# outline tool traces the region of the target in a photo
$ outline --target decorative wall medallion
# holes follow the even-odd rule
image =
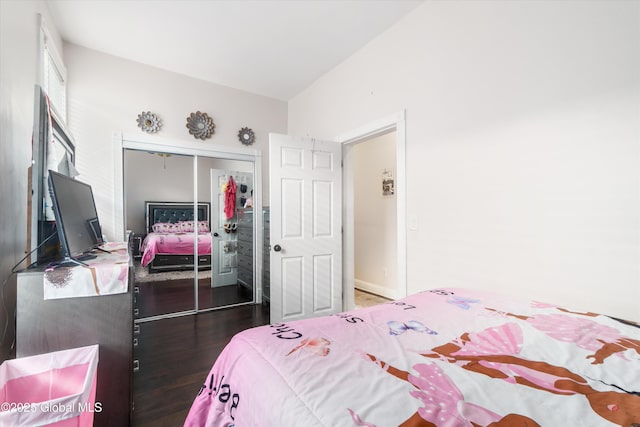
[[[255,135],[251,128],[246,127],[242,127],[244,128],[241,128],[238,134],[239,139],[243,145],[250,145],[254,143],[255,141]]]
[[[187,117],[187,122],[186,126],[189,130],[189,133],[193,135],[197,139],[204,140],[210,138],[213,134],[215,130],[215,125],[212,118],[207,115],[209,114],[198,111],[195,113],[191,113],[189,117]]]
[[[148,111],[142,113],[138,115],[137,120],[138,126],[144,131],[148,133],[155,133],[159,131],[162,126],[161,122],[157,115]]]

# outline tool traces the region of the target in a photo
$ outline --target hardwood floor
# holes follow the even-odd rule
[[[248,305],[198,314],[141,323],[138,337],[138,345],[134,350],[134,357],[139,360],[140,370],[134,374],[134,406],[133,427],[174,427],[182,426],[191,405],[214,361],[233,335],[242,330],[269,323],[269,308],[263,305]],[[356,290],[355,297],[357,306],[363,307],[385,302],[389,300]],[[148,294],[144,304],[149,304],[151,299]]]
[[[179,279],[167,281],[135,283],[139,290],[137,306],[140,311],[139,318],[192,310],[194,309],[194,296],[193,279]],[[235,285],[212,288],[209,279],[199,279],[198,284],[198,296],[200,309],[234,304],[252,301],[252,296],[247,289],[239,285]]]
[[[233,335],[242,330],[269,323],[269,309],[263,305],[249,305],[245,306],[186,316],[141,323],[141,333],[137,335],[139,344],[135,349],[135,358],[139,360],[140,370],[134,374],[134,406],[133,427],[165,427],[182,426],[192,402],[217,356]]]

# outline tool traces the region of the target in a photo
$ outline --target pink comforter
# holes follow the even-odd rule
[[[196,396],[186,421],[185,426],[417,426],[559,426],[580,424],[586,426],[629,426],[640,421],[640,328],[603,315],[574,312],[552,305],[513,299],[482,292],[462,289],[434,289],[398,301],[330,316],[253,328],[237,334],[220,354]]]
[[[143,255],[141,261],[143,267],[147,266],[154,258],[156,254],[168,254],[189,255],[194,253],[194,241],[195,235],[192,233],[178,234],[150,233],[145,238],[142,245]],[[197,234],[198,246],[198,255],[204,255],[211,254],[211,234]]]

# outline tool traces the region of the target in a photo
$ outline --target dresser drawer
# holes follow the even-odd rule
[[[193,264],[193,255],[156,255],[153,260],[153,264],[156,266],[181,265],[186,265]]]
[[[211,256],[209,255],[199,255],[198,258],[198,266],[202,267],[203,266],[209,266],[211,263]]]
[[[184,270],[192,269],[194,265],[194,255],[156,255],[150,266],[151,271],[159,271],[165,269],[186,269]],[[211,255],[198,255],[198,267],[201,268],[209,267],[211,263]]]
[[[237,234],[238,236],[238,240],[242,240],[248,242],[252,242],[253,240],[253,229],[249,227],[238,227]]]
[[[253,221],[253,211],[244,210],[240,210],[239,209],[237,219],[238,217],[238,226],[242,226],[245,225],[251,227],[252,227]]]
[[[237,243],[237,251],[239,256],[242,257],[247,257],[251,258],[253,255],[253,249],[252,244],[253,243],[240,240],[238,240]]]
[[[247,258],[248,257],[238,257],[238,265],[239,269],[240,267],[248,269],[252,271],[253,269],[253,261],[251,257]]]
[[[238,280],[244,282],[245,284],[252,285],[253,283],[253,270],[249,269],[239,266],[238,269]]]

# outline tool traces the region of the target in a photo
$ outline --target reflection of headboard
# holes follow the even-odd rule
[[[180,221],[189,221],[194,220],[194,203],[166,202],[146,202],[146,228],[148,233],[152,232],[152,225],[161,222],[176,223]],[[198,203],[197,214],[197,221],[206,221],[210,224],[210,203]]]

